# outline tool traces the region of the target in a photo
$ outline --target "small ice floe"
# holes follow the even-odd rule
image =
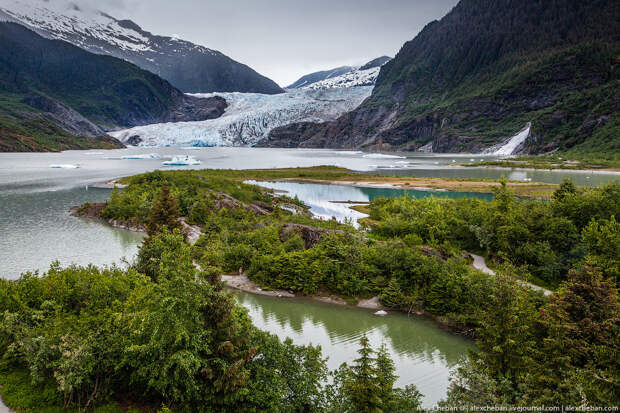
[[[457,161],[454,159],[452,159],[452,163],[455,163]]]
[[[404,156],[392,155],[376,153],[369,153],[371,154],[367,154],[363,155],[363,158],[372,159],[406,159],[406,157]]]
[[[49,166],[50,168],[59,169],[77,169],[81,166],[74,164],[53,164]]]
[[[474,162],[476,160],[474,158],[470,158],[470,162]]]
[[[164,161],[163,164],[165,166],[181,166],[196,165],[200,165],[201,161],[196,159],[192,156],[186,155],[177,155],[172,158],[172,159],[168,161]]]
[[[342,155],[360,155],[364,153],[361,151],[348,151],[344,150],[346,151],[333,151],[333,153],[336,153]]]
[[[379,316],[386,316],[388,313],[387,312],[383,310],[379,310],[374,313],[374,315]]]
[[[161,157],[159,154],[155,153],[152,153],[148,154],[142,154],[126,155],[121,157],[121,159],[126,160],[131,160],[152,159],[160,159]]]

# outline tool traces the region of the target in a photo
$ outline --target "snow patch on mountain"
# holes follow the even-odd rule
[[[110,133],[113,136],[123,142],[140,140],[140,146],[251,146],[266,137],[273,128],[297,122],[321,122],[335,119],[358,106],[371,94],[372,86],[323,89],[306,88],[302,89],[295,89],[283,94],[271,95],[252,93],[222,93],[196,94],[192,96],[203,97],[221,96],[226,100],[229,106],[220,118],[198,122],[184,122],[147,125]]]
[[[380,67],[375,67],[365,70],[355,69],[339,76],[325,79],[326,80],[319,81],[303,87],[305,89],[313,89],[317,90],[335,88],[344,88],[360,86],[369,86],[374,85],[378,76],[380,71]]]
[[[0,0],[0,10],[17,21],[47,36],[75,43],[82,47],[86,45],[85,38],[92,38],[119,48],[123,50],[134,51],[145,51],[152,50],[147,37],[135,30],[121,25],[120,22],[101,12],[81,7],[74,3],[61,1],[45,1],[35,0],[28,2],[17,0]]]

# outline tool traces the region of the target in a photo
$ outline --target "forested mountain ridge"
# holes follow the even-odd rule
[[[20,23],[49,38],[64,40],[93,53],[112,56],[126,60],[165,79],[177,88],[189,93],[228,92],[251,92],[272,94],[284,92],[276,83],[246,65],[232,59],[218,51],[174,37],[156,35],[144,30],[132,20],[119,20],[109,15],[78,4],[63,5],[59,0],[43,1],[0,0],[0,16]]]
[[[4,135],[3,150],[37,150],[36,145],[23,145],[18,143],[19,137],[55,139],[59,137],[58,127],[72,137],[81,136],[96,137],[104,135],[106,130],[158,122],[202,120],[221,116],[226,106],[225,100],[218,98],[200,99],[186,95],[159,77],[123,60],[107,56],[95,55],[63,41],[46,39],[26,28],[14,23],[0,23],[0,120]],[[50,121],[56,128],[43,127],[42,123],[49,125]],[[48,149],[67,149],[61,145]],[[34,121],[37,126],[25,128]]]
[[[372,96],[357,109],[332,122],[299,126],[293,125],[272,131],[277,135],[287,135],[288,140],[294,137],[301,147],[371,147],[377,149],[431,150],[435,152],[479,152],[505,140],[532,122],[531,133],[519,152],[536,153],[573,148],[580,150],[618,151],[620,92],[620,3],[610,0],[578,1],[574,0],[528,1],[502,0],[463,0],[442,19],[428,24],[415,38],[404,45],[395,58],[382,67]]]

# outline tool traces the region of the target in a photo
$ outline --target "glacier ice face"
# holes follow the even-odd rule
[[[205,121],[153,124],[109,133],[114,137],[124,142],[136,136],[141,139],[140,146],[252,146],[268,135],[273,128],[296,122],[320,122],[332,120],[355,108],[371,94],[372,86],[322,89],[295,89],[282,94],[272,95],[253,93],[224,93],[192,94],[197,97],[221,96],[226,100],[229,106],[220,118]]]

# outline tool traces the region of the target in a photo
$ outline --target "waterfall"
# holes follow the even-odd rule
[[[512,155],[515,151],[528,137],[530,133],[531,125],[529,121],[525,127],[517,134],[511,138],[491,154],[495,155]]]

